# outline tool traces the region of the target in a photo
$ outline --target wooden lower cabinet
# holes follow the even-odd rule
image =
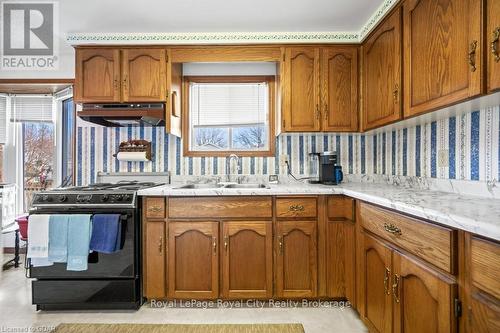
[[[277,296],[293,298],[298,297],[315,297],[317,294],[317,252],[316,221],[277,221],[276,268],[276,279]]]
[[[453,280],[411,258],[392,249],[383,242],[365,233],[364,240],[362,275],[364,302],[361,315],[371,332],[413,332],[417,333],[424,332],[447,333],[456,332],[457,327],[453,307],[457,291],[457,285]]]
[[[372,332],[391,333],[391,328],[392,302],[390,294],[390,284],[392,260],[392,250],[380,241],[366,234],[363,239],[362,268],[362,285],[360,286],[363,290],[364,297],[361,315]]]
[[[166,283],[165,270],[166,266],[165,257],[165,221],[149,221],[144,224],[146,241],[144,243],[144,274],[145,278],[144,285],[144,296],[150,299],[161,298],[165,298],[166,294]]]
[[[218,297],[219,293],[219,275],[218,254],[219,250],[218,231],[219,222],[175,222],[169,221],[168,224],[168,296],[177,299],[214,299]]]
[[[500,301],[496,299],[477,291],[475,291],[472,295],[468,312],[470,326],[467,332],[480,333],[487,333],[500,332]]]
[[[272,278],[272,221],[227,221],[222,224],[223,245],[222,262],[222,296],[225,298],[239,299],[246,298],[271,298],[273,293],[272,287],[273,283]]]
[[[454,316],[453,307],[454,301],[456,296],[457,286],[454,282],[443,277],[438,273],[418,263],[412,259],[395,251],[393,253],[393,264],[392,285],[391,290],[394,308],[393,331],[395,333],[403,332],[414,333],[426,332],[445,333],[456,332],[457,321]]]

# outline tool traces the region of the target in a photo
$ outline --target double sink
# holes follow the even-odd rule
[[[215,184],[187,184],[172,188],[175,189],[267,189],[271,188],[267,185],[262,183],[243,183],[239,184],[235,183],[227,184]]]

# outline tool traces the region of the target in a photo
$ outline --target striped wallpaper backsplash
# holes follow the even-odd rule
[[[286,173],[279,166],[279,155],[284,154],[289,156],[293,173],[299,176],[306,176],[311,173],[308,152],[318,152],[326,150],[336,150],[345,174],[375,174],[483,181],[500,180],[500,107],[496,106],[467,113],[463,115],[412,127],[385,131],[375,134],[298,133],[290,134],[283,134],[276,138],[276,157],[245,157],[240,159],[241,166],[240,173],[261,175]],[[229,159],[224,157],[183,157],[181,139],[166,134],[163,127],[152,128],[148,127],[109,128],[93,125],[79,121],[77,125],[77,166],[76,181],[79,186],[94,182],[98,171],[113,172],[123,171],[138,172],[150,172],[169,171],[174,175],[221,175],[229,173]],[[153,156],[151,162],[119,162],[113,157],[121,141],[140,138],[152,141]]]

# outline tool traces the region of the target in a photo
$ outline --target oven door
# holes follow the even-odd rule
[[[139,238],[140,232],[139,228],[140,224],[136,219],[136,214],[133,210],[126,212],[119,212],[106,210],[100,211],[93,210],[92,213],[118,213],[122,215],[121,223],[122,223],[121,234],[123,246],[119,251],[109,254],[94,252],[89,253],[88,262],[88,269],[84,271],[70,271],[66,270],[66,263],[55,263],[51,266],[39,267],[32,267],[30,264],[30,277],[40,279],[80,279],[125,278],[136,278],[139,274],[138,260],[139,254]],[[87,214],[90,212],[70,210],[72,212],[64,213],[59,211],[60,214]],[[51,214],[50,212],[44,211],[38,211],[35,213],[44,214]]]

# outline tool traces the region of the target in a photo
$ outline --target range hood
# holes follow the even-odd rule
[[[86,121],[109,127],[140,126],[165,126],[165,104],[161,103],[121,103],[119,104],[82,104],[82,110],[77,113],[79,117]]]

